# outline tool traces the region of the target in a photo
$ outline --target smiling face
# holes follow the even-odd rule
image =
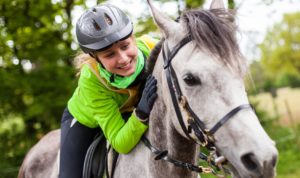
[[[138,53],[138,49],[136,45],[135,40],[133,36],[128,37],[130,38],[125,39],[114,44],[109,48],[103,51],[97,52],[96,55],[106,70],[114,74],[116,74],[122,76],[128,76],[132,75],[135,71],[136,67]]]

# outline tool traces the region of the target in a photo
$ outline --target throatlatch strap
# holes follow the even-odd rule
[[[226,115],[216,124],[215,125],[209,132],[211,134],[213,134],[223,125],[233,116],[239,112],[240,110],[245,109],[252,109],[252,106],[249,104],[243,104],[245,105],[241,105],[237,107],[232,110]]]

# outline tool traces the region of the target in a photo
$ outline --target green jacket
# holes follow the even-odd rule
[[[116,92],[107,88],[104,83],[99,81],[99,75],[93,71],[89,65],[84,64],[81,70],[78,86],[70,100],[68,102],[68,108],[70,112],[78,122],[88,127],[93,128],[100,126],[106,138],[115,150],[120,153],[129,153],[139,141],[144,132],[147,130],[148,126],[139,121],[137,117],[134,113],[130,116],[127,122],[124,121],[121,115],[121,107],[130,99],[129,94]],[[149,36],[146,41],[140,38],[136,38],[138,49],[142,51],[145,56],[148,57],[152,48],[149,44]],[[130,105],[136,104],[134,102]]]

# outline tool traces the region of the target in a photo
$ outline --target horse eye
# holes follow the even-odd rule
[[[188,73],[189,74],[184,75],[183,79],[186,84],[190,86],[197,85],[197,84],[201,84],[201,80],[197,77],[193,76],[192,74]]]

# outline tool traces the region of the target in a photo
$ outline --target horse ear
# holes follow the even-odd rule
[[[212,0],[212,2],[210,6],[210,9],[225,9],[225,6],[223,0]]]
[[[227,12],[227,8],[226,10],[225,7],[223,0],[212,0],[210,7],[210,9],[225,9]],[[228,20],[229,22],[233,23],[235,22],[235,18],[236,10],[231,10],[230,12],[231,15],[222,16],[223,18]]]
[[[151,10],[153,18],[155,22],[158,26],[159,28],[162,32],[165,38],[167,38],[173,34],[176,33],[176,29],[177,29],[181,26],[176,22],[174,21],[159,10],[153,6],[152,0],[147,0],[149,6]]]

